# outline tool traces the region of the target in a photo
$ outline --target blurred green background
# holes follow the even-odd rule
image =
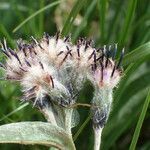
[[[114,98],[113,109],[107,124],[103,132],[101,150],[125,150],[129,149],[137,123],[143,107],[150,85],[150,5],[150,0],[68,0],[63,0],[59,1],[51,0],[0,0],[0,41],[5,37],[10,47],[14,48],[15,46],[16,39],[21,38],[30,41],[30,37],[33,36],[38,38],[42,37],[44,32],[54,35],[59,29],[63,35],[71,34],[73,43],[79,37],[93,38],[96,47],[118,43],[119,51],[125,46],[125,58],[123,62],[124,74],[121,82],[114,91]],[[0,125],[15,122],[24,121],[45,120],[39,112],[30,105],[26,106],[19,101],[21,97],[21,87],[15,83],[2,80],[0,82]],[[79,124],[73,129],[73,133],[77,150],[93,150],[93,134],[91,121],[88,117],[90,111],[86,108],[79,108],[80,118]],[[138,150],[150,150],[150,107],[148,107],[142,126],[139,137],[136,148]],[[28,146],[13,144],[0,144],[0,150],[8,150],[12,149],[23,150],[46,150],[49,148],[42,146]],[[79,97],[79,101],[85,103],[89,103],[92,98],[92,91],[89,83],[86,84]],[[5,63],[5,58],[0,52],[0,61]],[[0,77],[3,77],[3,70],[0,70]],[[11,111],[13,115],[8,115]]]

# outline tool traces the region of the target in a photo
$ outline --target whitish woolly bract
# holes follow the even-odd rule
[[[6,75],[6,79],[11,80],[19,81],[22,86],[22,90],[24,94],[24,100],[33,100],[34,104],[38,101],[42,103],[42,96],[49,95],[53,101],[53,99],[62,103],[62,99],[65,99],[67,104],[74,103],[69,101],[79,92],[83,85],[85,79],[89,79],[97,89],[97,87],[101,89],[101,88],[108,87],[112,88],[116,86],[120,79],[121,72],[119,68],[120,63],[122,58],[122,54],[118,63],[115,63],[114,59],[117,47],[114,47],[114,51],[105,47],[97,49],[92,47],[92,41],[80,38],[75,45],[71,44],[70,37],[61,38],[59,34],[57,34],[53,37],[51,37],[46,33],[41,40],[37,40],[31,36],[32,42],[28,44],[21,40],[17,42],[18,47],[14,50],[8,48],[5,40],[2,46],[2,51],[7,57],[6,63],[1,65],[5,70]]]

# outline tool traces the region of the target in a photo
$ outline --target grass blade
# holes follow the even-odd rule
[[[42,34],[43,34],[44,29],[43,24],[44,26],[44,13],[40,13],[39,18],[39,33]],[[40,8],[42,9],[44,7],[45,1],[41,0],[40,1]]]
[[[128,66],[124,72],[124,75],[121,80],[119,84],[117,89],[115,90],[114,97],[115,102],[114,107],[117,107],[115,106],[120,102],[122,94],[124,93],[124,89],[125,90],[128,83],[129,78],[133,75],[132,74],[136,73],[135,72],[142,63],[144,61],[141,60],[135,63],[132,63]],[[114,109],[116,108],[112,108]]]
[[[116,6],[114,17],[113,17],[112,21],[110,21],[109,25],[110,23],[109,28],[107,32],[107,38],[106,39],[108,44],[111,40],[115,41],[113,40],[116,39],[116,35],[115,31],[117,30],[119,19],[121,13],[120,13],[124,5],[122,0],[119,0]]]
[[[90,120],[91,119],[91,115],[90,114],[80,127],[78,131],[77,131],[73,137],[73,140],[76,141],[76,140],[85,127]]]
[[[31,15],[18,25],[13,31],[13,33],[20,29],[22,26],[34,17],[44,11],[54,6],[58,5],[61,1],[56,1],[52,3],[51,3],[44,7],[40,9]]]
[[[15,47],[13,46],[15,45],[9,33],[6,29],[3,24],[0,24],[0,31],[6,38],[11,46],[11,47]]]
[[[134,16],[136,6],[137,2],[137,0],[129,0],[131,1],[127,1],[129,2],[128,7],[126,11],[127,12],[123,27],[121,33],[119,40],[119,41],[118,44],[119,42],[121,49],[124,44],[128,34],[128,32],[130,28],[131,23]],[[120,48],[119,50],[121,50]]]
[[[19,111],[25,107],[29,105],[29,103],[26,103],[22,105],[13,111],[1,118],[0,121],[2,121],[15,113]]]
[[[140,60],[141,59],[150,58],[150,42],[148,42],[144,44],[134,50],[133,50],[127,54],[125,56],[123,60],[123,64],[124,66],[129,64]]]
[[[106,150],[114,144],[121,135],[122,134],[124,133],[129,126],[133,125],[136,120],[139,113],[140,113],[141,106],[143,103],[144,98],[145,100],[145,95],[148,93],[145,91],[150,85],[150,79],[149,81],[150,72],[148,72],[137,78],[128,84],[122,94],[118,102],[116,101],[115,101],[113,109],[111,113],[110,119],[109,119],[107,124],[104,130],[105,130],[104,136],[103,139],[104,141],[107,140],[107,142],[104,142],[103,146],[104,146]],[[130,70],[129,71],[130,73]]]
[[[120,96],[119,98],[121,99],[116,99],[119,101],[116,101],[115,105],[114,103],[114,108],[112,112],[115,116],[115,112],[116,114],[119,110],[119,109],[123,107],[127,102],[126,100],[129,99],[134,96],[141,91],[147,87],[149,87],[150,86],[150,82],[149,78],[150,76],[150,72],[148,72],[139,77],[134,80],[127,85],[129,86],[126,86],[122,94],[118,96]],[[135,90],[132,90],[133,89]]]
[[[133,137],[129,150],[135,150],[138,139],[142,125],[146,114],[146,112],[148,108],[150,101],[150,88],[146,99],[143,106],[142,111],[137,124]]]
[[[75,20],[76,17],[79,12],[83,6],[85,4],[86,0],[77,0],[76,4],[75,4],[70,13],[66,21],[62,30],[62,35],[67,35],[70,30],[74,20]]]
[[[72,38],[73,40],[71,41],[75,42],[75,41],[84,27],[86,26],[88,18],[89,18],[92,11],[95,7],[97,0],[93,0],[90,4],[88,8],[87,7],[87,11],[86,11],[83,19],[80,25],[79,24],[79,28],[78,26],[77,28],[73,34],[74,34]]]
[[[114,99],[117,103],[118,102],[122,94],[123,93],[127,83],[127,81],[130,76],[135,70],[137,66],[138,65],[136,65],[132,63],[133,64],[130,64],[124,72],[125,75],[123,76],[118,86],[119,86],[116,90],[114,94]]]
[[[124,133],[126,133],[127,129],[131,129],[131,128],[137,119],[138,114],[140,113],[141,106],[143,103],[144,98],[145,100],[145,89],[140,92],[142,93],[135,94],[134,97],[130,98],[131,99],[127,98],[126,100],[128,99],[127,103],[116,112],[115,117],[113,114],[113,118],[109,120],[108,121],[108,122],[104,129],[102,137],[103,142],[102,143],[102,148],[103,150],[107,150],[110,149],[111,146],[116,145],[114,144],[118,142],[117,141],[121,136]],[[129,148],[124,148],[127,149]]]
[[[100,0],[98,1],[99,11],[99,19],[100,17],[99,21],[100,31],[101,43],[103,44],[105,40],[105,34],[106,36],[105,31],[105,22],[106,14],[107,4],[107,0]]]

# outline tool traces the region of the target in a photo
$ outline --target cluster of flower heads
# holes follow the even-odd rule
[[[104,46],[105,47],[97,49],[92,47],[92,40],[87,40],[81,37],[74,46],[71,42],[70,36],[62,38],[59,33],[52,37],[47,34],[44,34],[43,38],[39,41],[32,37],[31,36],[32,42],[28,44],[21,40],[18,41],[16,50],[13,50],[6,45],[6,40],[2,44],[2,51],[7,57],[6,63],[4,64],[1,63],[0,66],[4,68],[6,75],[6,79],[9,80],[19,81],[22,87],[24,95],[23,100],[31,100],[35,106],[38,102],[42,104],[42,98],[49,94],[50,99],[56,101],[62,105],[67,105],[75,102],[69,100],[74,99],[82,87],[85,80],[88,79],[92,82],[95,88],[114,88],[120,80],[121,72],[119,68],[123,55],[122,51],[120,59],[116,64],[115,60],[117,45],[113,46],[113,48]]]

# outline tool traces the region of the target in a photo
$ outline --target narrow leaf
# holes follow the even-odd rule
[[[90,120],[91,119],[91,115],[89,115],[83,123],[79,129],[75,134],[73,138],[74,141],[76,141],[76,140],[85,127]]]
[[[107,3],[109,1],[105,0],[100,0],[98,1],[99,11],[99,19],[100,17],[99,21],[100,31],[101,34],[100,35],[102,44],[105,40],[105,37],[103,36],[107,35],[105,33],[105,22],[106,24],[105,19],[106,17]]]
[[[68,33],[70,30],[74,20],[75,20],[76,17],[79,12],[85,3],[86,0],[77,0],[76,4],[75,4],[70,13],[68,17],[62,30],[62,34],[64,35],[68,34]]]
[[[136,6],[137,2],[137,0],[129,0],[131,1],[127,1],[129,2],[128,5],[126,12],[127,12],[123,27],[121,33],[119,41],[120,45],[121,48],[123,44],[124,45],[126,39],[128,34],[128,32],[130,28],[131,23],[134,16]]]
[[[6,36],[5,37],[8,41],[11,46],[14,47],[15,45],[15,43],[14,43],[10,34],[7,30],[3,24],[0,24],[0,33],[4,35],[2,36]]]
[[[61,1],[56,1],[52,3],[51,3],[40,9],[31,15],[18,25],[13,31],[13,33],[20,29],[22,26],[34,17],[44,11],[54,6],[58,5]]]
[[[88,7],[85,13],[84,18],[83,18],[81,23],[74,32],[73,35],[72,40],[73,38],[73,42],[75,42],[75,41],[79,35],[80,33],[84,28],[87,24],[87,21],[88,19],[91,15],[91,13],[95,7],[97,0],[93,0]]]
[[[144,60],[148,58],[150,58],[150,42],[148,42],[144,44],[134,50],[133,50],[127,54],[125,56],[123,60],[123,64],[124,66],[134,62],[138,61],[142,59]]]
[[[137,141],[138,141],[138,139],[142,125],[146,114],[146,112],[148,108],[150,101],[150,89],[148,93],[148,94],[143,106],[142,111],[137,124],[133,137],[129,150],[135,150]]]
[[[36,144],[48,146],[52,146],[57,148],[61,150],[75,150],[75,148],[71,138],[70,135],[66,134],[66,133],[62,128],[49,124],[51,123],[37,122],[21,122],[19,123],[13,123],[0,126],[0,143],[9,143],[28,144]]]
[[[15,113],[19,111],[25,107],[29,105],[29,103],[26,103],[22,105],[8,114],[1,118],[0,121],[1,121],[7,118]]]

